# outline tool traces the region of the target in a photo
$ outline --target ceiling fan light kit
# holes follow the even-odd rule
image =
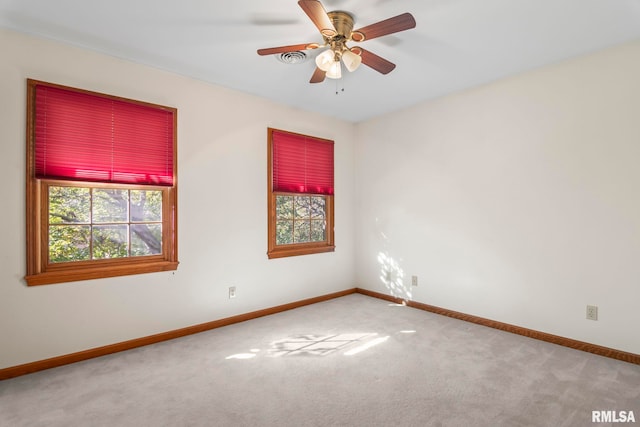
[[[342,76],[341,65],[339,61],[336,61],[331,64],[330,68],[326,71],[326,76],[327,78],[336,79],[340,79]]]
[[[362,58],[358,55],[354,53],[350,50],[345,50],[342,54],[342,60],[344,63],[346,68],[351,72],[355,71],[358,68],[362,61]]]
[[[324,71],[328,71],[332,64],[336,61],[334,52],[331,50],[326,50],[321,53],[317,55],[315,60],[317,67]]]
[[[323,47],[329,47],[315,57],[316,68],[309,83],[318,83],[324,81],[325,77],[339,80],[342,76],[342,62],[350,73],[354,71],[363,63],[382,74],[387,74],[395,68],[394,64],[379,56],[357,46],[349,48],[347,42],[360,42],[413,28],[417,25],[411,13],[405,13],[361,28],[353,31],[354,21],[353,15],[344,11],[338,11],[326,12],[319,0],[301,0],[297,3],[309,17],[318,29],[323,37],[323,44],[311,43],[260,49],[256,52],[261,55],[281,54],[287,52],[316,49]]]

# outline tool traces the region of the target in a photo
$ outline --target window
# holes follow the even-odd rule
[[[268,184],[268,258],[275,258],[334,251],[334,182],[333,141],[269,128],[268,133]]]
[[[324,196],[305,196],[276,195],[276,245],[283,245],[299,243],[322,242],[326,241],[326,200]]]
[[[162,190],[152,190],[47,185],[48,199],[49,263],[119,258],[162,254]]]
[[[177,222],[175,144],[177,110],[172,108],[115,97],[33,80],[27,80],[27,274],[25,278],[29,286],[177,269]]]

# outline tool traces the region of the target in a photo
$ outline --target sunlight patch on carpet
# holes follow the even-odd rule
[[[273,357],[294,356],[299,356],[303,355],[312,356],[324,356],[339,351],[343,351],[355,346],[361,345],[377,336],[377,333],[342,333],[344,334],[321,335],[310,334],[296,335],[272,343],[271,349],[269,351],[269,356]]]

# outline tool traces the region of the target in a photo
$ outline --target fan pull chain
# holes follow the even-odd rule
[[[338,90],[338,82],[342,80],[343,79],[336,79],[335,81],[336,89],[336,93],[335,91],[336,96],[339,95],[340,92],[344,92],[344,85],[341,90]]]

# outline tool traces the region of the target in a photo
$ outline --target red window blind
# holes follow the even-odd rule
[[[334,145],[332,141],[276,130],[272,130],[272,163],[273,180],[272,185],[273,191],[334,195]]]
[[[38,178],[171,186],[174,179],[174,111],[160,107],[56,87],[38,84],[35,89],[35,173]]]

